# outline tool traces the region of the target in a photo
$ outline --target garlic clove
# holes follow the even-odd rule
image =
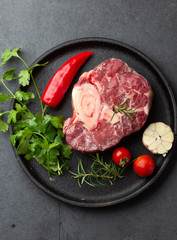
[[[164,148],[162,144],[158,144],[160,145],[157,145],[157,153],[159,154],[163,154],[167,152],[165,148]]]
[[[151,144],[156,140],[154,136],[149,136],[144,134],[143,137],[143,142],[147,143],[146,144],[146,145],[150,145]]]
[[[148,150],[155,150],[157,147],[157,142],[155,141],[151,144],[150,144],[148,148],[150,149]]]
[[[171,149],[172,145],[172,143],[171,142],[163,141],[162,142],[163,147],[167,150],[167,151]]]
[[[172,132],[171,131],[169,132],[165,133],[167,134],[162,135],[161,139],[168,142],[173,142],[174,140],[174,136]]]
[[[171,128],[167,125],[161,122],[157,122],[156,125],[156,130],[159,134],[161,136],[165,134],[171,130]]]

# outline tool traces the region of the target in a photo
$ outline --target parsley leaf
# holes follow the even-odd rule
[[[29,85],[30,81],[30,74],[28,70],[21,70],[18,75],[19,79],[19,84],[23,86],[25,86]]]
[[[62,137],[64,136],[58,137],[60,136],[56,136],[54,140],[54,142],[56,142],[58,144],[62,144]]]
[[[25,105],[23,107],[21,104],[17,103],[15,105],[15,109],[19,112],[25,111],[27,108]]]
[[[34,143],[35,144],[34,149],[32,152],[33,156],[37,161],[39,164],[45,164],[46,162],[46,150],[38,145],[37,145]]]
[[[23,135],[23,130],[18,131],[16,134],[13,135],[9,135],[11,136],[9,137],[12,144],[14,147],[16,145],[16,141],[20,141]]]
[[[48,126],[45,131],[45,136],[48,141],[53,142],[56,135],[56,130],[51,123],[49,124],[48,125]]]
[[[1,119],[1,117],[4,113],[1,112],[1,108],[0,110],[0,132],[4,132],[8,131],[9,126],[8,125],[8,124]]]
[[[68,144],[63,144],[62,147],[62,153],[63,157],[64,157],[69,159],[71,155],[72,151],[72,150]]]
[[[9,126],[8,125],[7,123],[1,120],[1,117],[0,120],[0,131],[4,132],[8,131]]]
[[[19,155],[22,154],[27,154],[29,151],[28,144],[29,146],[29,141],[32,135],[32,132],[30,130],[26,129],[23,131],[23,135],[17,148],[17,152]]]
[[[16,123],[17,119],[16,118],[18,111],[17,111],[13,109],[9,112],[7,123],[8,122],[9,125],[11,122]]]
[[[1,57],[3,60],[1,64],[0,65],[1,66],[5,64],[12,56],[12,54],[11,49],[7,49],[3,52],[5,53],[2,53]]]
[[[28,127],[29,124],[27,123],[29,122],[28,115],[26,114],[22,114],[21,112],[21,118],[19,120],[18,119],[14,125],[13,123],[13,131],[15,134],[19,132],[19,131],[24,129]]]
[[[14,77],[14,72],[17,70],[14,68],[12,69],[11,69],[7,71],[4,73],[3,74],[3,79],[8,80],[6,81],[10,81],[16,79],[15,75]]]
[[[15,96],[18,100],[23,101],[21,100],[27,101],[31,99],[33,100],[35,97],[35,95],[34,94],[30,92],[26,92],[19,90],[15,93]]]
[[[15,105],[15,109],[12,109],[9,113],[8,119],[9,123],[12,122],[13,128],[13,129],[14,134],[19,133],[17,132],[29,126],[28,122],[31,118],[31,117],[28,113],[27,111],[26,113],[26,105],[21,106],[21,104],[17,103]]]
[[[0,93],[0,102],[4,102],[10,99],[12,97],[10,95],[6,93],[4,94]]]
[[[62,129],[58,129],[57,134],[59,138],[63,138],[64,136]]]
[[[54,116],[50,115],[51,119],[51,121],[52,125],[56,128],[62,128],[64,123],[64,117],[62,115],[58,116]]]
[[[49,63],[47,62],[43,64],[36,64],[32,67],[27,69],[28,70],[21,70],[18,75],[19,79],[19,84],[23,86],[25,86],[29,85],[30,81],[30,74],[32,74],[32,72],[36,67],[41,66],[45,66]]]
[[[57,171],[58,169],[58,156],[60,155],[60,151],[57,149],[54,148],[50,150],[49,155],[49,165],[50,169],[54,170],[52,171]]]
[[[29,73],[31,74],[33,70],[37,67],[43,66],[47,66],[48,62],[41,64],[36,64],[32,67],[28,69]]]
[[[37,113],[33,119],[29,120],[28,124],[29,124],[28,128],[32,131],[40,133],[45,133],[46,130],[50,121],[51,120],[49,115],[45,115],[42,121],[42,117],[40,113]]]
[[[20,57],[19,56],[17,52],[22,49],[22,46],[20,46],[20,47],[12,50],[12,56],[16,57]]]
[[[51,149],[56,147],[60,144],[58,143],[54,142],[49,145],[49,150],[51,150]]]
[[[4,53],[3,52],[0,58],[4,59],[3,60],[0,65],[1,67],[3,65],[9,60],[13,57],[19,57],[18,53],[17,52],[22,49],[22,45],[21,47],[14,49],[15,50],[7,49],[5,50]]]

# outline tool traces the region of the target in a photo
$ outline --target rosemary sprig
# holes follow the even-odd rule
[[[132,116],[130,115],[135,115],[135,109],[133,108],[127,109],[127,102],[129,99],[128,97],[122,104],[118,105],[119,106],[114,105],[114,112],[112,116],[110,121],[112,121],[113,118],[117,112],[124,113],[128,118],[129,119],[133,120]]]
[[[124,170],[124,168],[122,167],[118,167],[112,160],[110,163],[104,162],[103,157],[100,157],[98,152],[96,155],[91,155],[93,163],[92,163],[90,171],[86,172],[83,165],[82,161],[79,157],[78,162],[78,166],[77,173],[71,172],[70,170],[70,172],[73,176],[73,178],[77,179],[77,181],[80,188],[84,183],[85,183],[93,187],[99,186],[101,185],[105,185],[104,181],[108,182],[112,185],[115,180],[123,177],[122,174]]]

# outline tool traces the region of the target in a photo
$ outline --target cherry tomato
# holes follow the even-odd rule
[[[139,157],[134,161],[133,165],[133,169],[135,173],[139,176],[144,177],[146,177],[152,174],[155,168],[155,164],[153,159],[149,156],[147,155],[143,155]]]
[[[131,156],[130,152],[127,148],[123,147],[119,147],[117,148],[113,151],[112,158],[115,163],[120,166],[123,167],[129,163],[131,158]]]

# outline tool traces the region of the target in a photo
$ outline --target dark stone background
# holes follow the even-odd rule
[[[17,239],[22,240],[83,240],[98,239],[145,240],[177,240],[177,234],[177,166],[176,161],[177,151],[175,151],[170,162],[162,175],[150,188],[141,195],[128,202],[115,206],[98,209],[91,209],[75,207],[58,201],[40,190],[30,181],[17,162],[7,135],[0,133],[0,239],[5,240]],[[69,40],[85,37],[103,37],[110,38],[124,42],[140,50],[153,60],[163,72],[172,88],[175,96],[177,95],[177,0],[146,1],[130,0],[81,0],[0,0],[0,47],[1,53],[7,48],[15,48],[23,45],[23,56],[29,64],[44,52],[57,45]],[[10,108],[9,102],[0,106],[4,110]],[[0,73],[5,72],[6,66],[0,68]],[[17,84],[11,84],[13,90]],[[3,91],[0,85],[0,92]]]

